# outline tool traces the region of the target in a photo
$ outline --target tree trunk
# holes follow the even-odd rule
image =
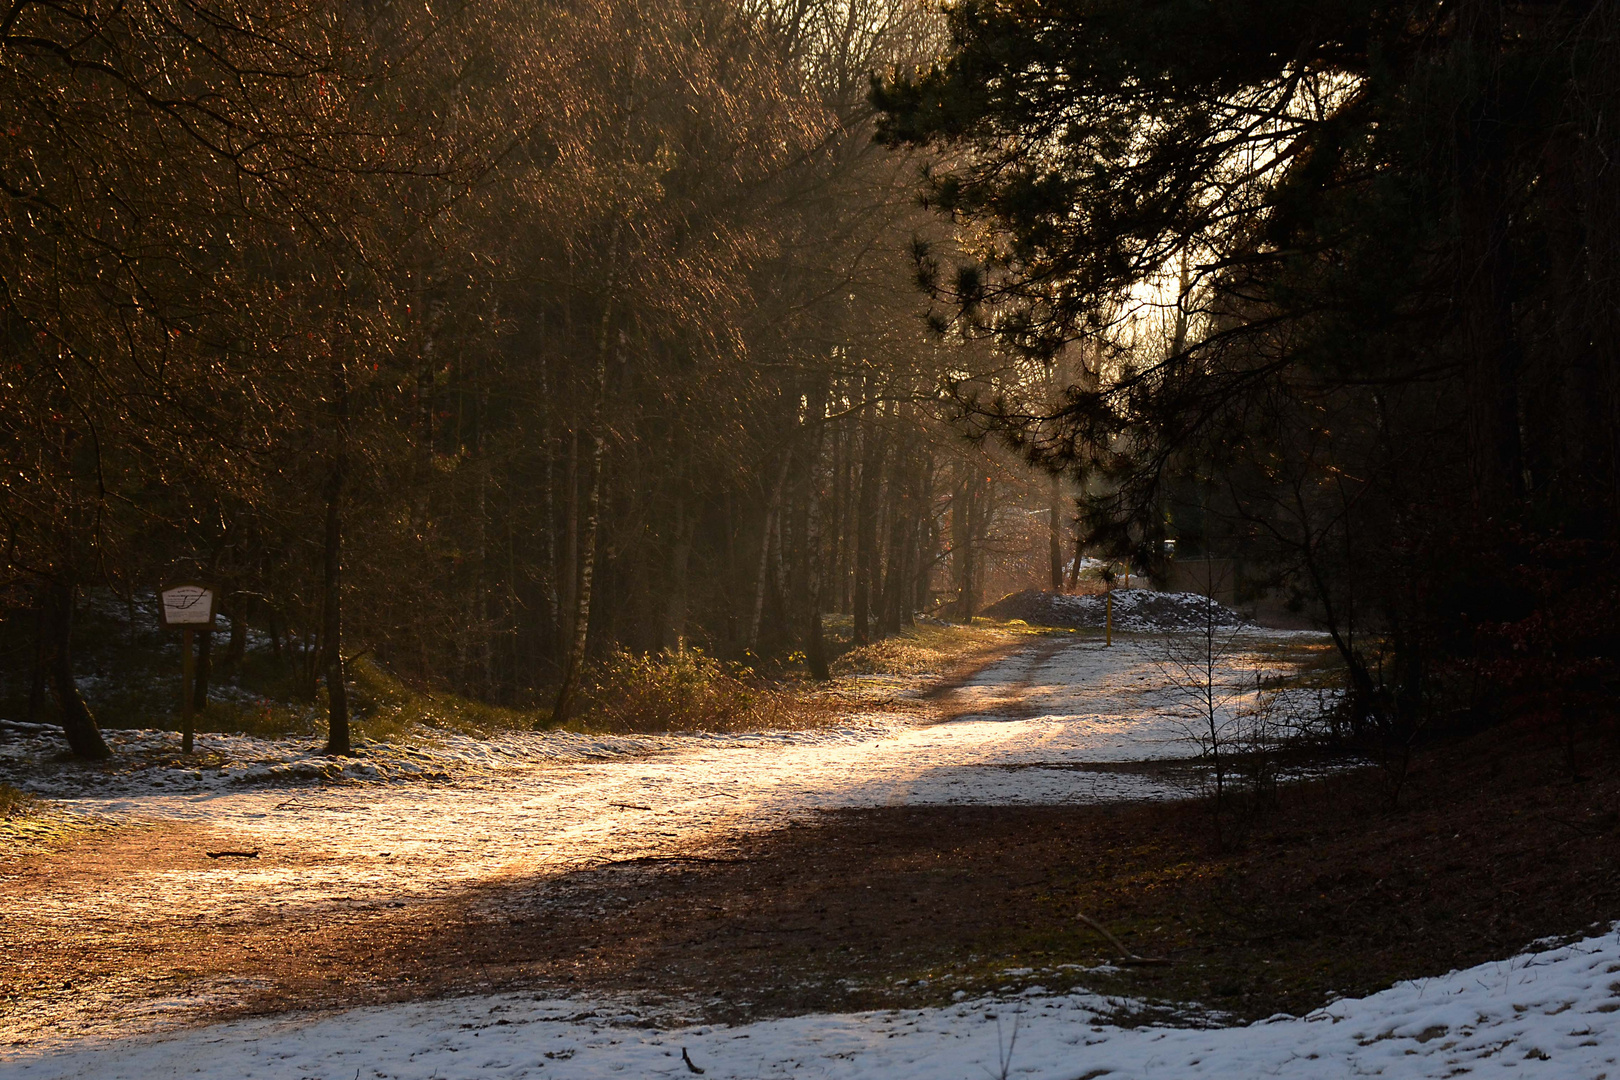
[[[283,660],[283,627],[279,613],[275,605],[269,605],[267,609],[267,618],[268,628],[271,638],[273,659],[279,668]]]
[[[963,467],[965,475],[959,483],[952,501],[952,557],[956,579],[957,597],[954,614],[961,621],[970,623],[976,614],[977,598],[977,548],[979,487],[977,478],[972,470],[975,463],[969,461]]]
[[[670,555],[668,593],[663,631],[659,638],[663,648],[679,652],[685,650],[689,568],[694,532],[694,523],[683,496],[677,499],[672,530],[673,534]]]
[[[542,517],[544,524],[544,566],[548,575],[545,588],[546,620],[552,652],[554,657],[558,638],[557,631],[560,619],[562,592],[558,563],[557,517],[556,510],[556,451],[552,420],[553,412],[553,398],[546,352],[543,348],[538,352],[539,383],[541,403],[540,440],[544,462],[543,466]]]
[[[925,456],[920,464],[919,477],[916,546],[913,593],[911,607],[914,612],[926,610],[929,605],[932,575],[940,550],[940,539],[933,510],[933,480],[934,464],[930,457]]]
[[[352,750],[343,653],[341,582],[343,522],[342,509],[348,465],[348,383],[346,365],[342,359],[334,358],[331,365],[333,432],[334,441],[326,487],[326,512],[323,580],[325,669],[329,702],[329,732],[326,752],[330,754],[349,754]]]
[[[595,551],[601,503],[606,439],[604,430],[607,375],[607,359],[612,316],[611,298],[604,307],[597,343],[596,374],[591,415],[591,458],[584,524],[577,551],[579,569],[577,594],[573,612],[572,635],[552,716],[552,724],[564,724],[571,718],[575,707],[580,680],[587,653],[591,598],[595,564]]]
[[[576,426],[569,429],[565,465],[565,515],[562,560],[559,575],[561,597],[556,635],[561,651],[561,658],[565,664],[572,637],[572,617],[577,605],[579,574],[580,485],[579,480],[579,432]]]
[[[1460,5],[1458,47],[1478,95],[1457,110],[1458,209],[1460,244],[1457,284],[1466,356],[1470,359],[1466,385],[1469,447],[1475,500],[1482,513],[1492,517],[1510,513],[1523,500],[1524,486],[1519,387],[1522,353],[1513,312],[1515,267],[1509,238],[1511,209],[1504,114],[1508,107],[1502,100],[1500,44],[1504,34],[1503,6],[1495,0],[1474,0]]]
[[[196,653],[195,670],[192,701],[194,709],[201,711],[206,707],[211,669],[211,648],[213,636],[213,626],[211,622],[208,626],[198,628],[200,636]]]
[[[805,474],[806,497],[804,558],[809,619],[806,641],[806,664],[812,678],[818,681],[827,681],[830,676],[821,616],[823,583],[823,558],[821,496],[818,480],[825,445],[827,392],[826,384],[817,384],[811,393],[807,420],[811,427]],[[836,487],[836,463],[832,478]]]
[[[54,581],[47,585],[44,598],[44,653],[52,693],[57,705],[65,739],[76,756],[92,760],[102,760],[112,756],[90,710],[77,688],[73,677],[71,644],[74,603],[74,590],[64,582]]]
[[[791,451],[786,451],[770,493],[764,520],[760,552],[755,579],[754,601],[751,615],[747,645],[750,651],[758,654],[760,633],[767,589],[773,533],[780,510],[782,495],[792,461]]]
[[[233,668],[239,668],[245,659],[248,621],[247,613],[253,602],[250,598],[238,595],[231,608],[231,612],[229,616],[231,625],[226,660]]]
[[[909,484],[909,463],[905,454],[897,452],[893,457],[889,481],[889,510],[887,556],[878,617],[878,633],[882,638],[899,632],[911,584],[909,539],[912,513]]]
[[[1062,483],[1061,475],[1053,475],[1051,479],[1051,497],[1049,515],[1048,547],[1051,590],[1055,593],[1062,593],[1064,585],[1062,550],[1062,518],[1063,514]]]
[[[841,424],[835,433],[833,444],[832,485],[833,503],[832,507],[833,539],[835,550],[832,579],[834,591],[835,610],[841,613],[852,611],[850,589],[851,569],[850,550],[852,535],[850,524],[850,491],[852,487],[850,439],[847,424]]]
[[[812,610],[806,652],[807,667],[813,679],[824,682],[831,679],[820,610]]]
[[[853,639],[856,645],[869,644],[872,632],[873,579],[877,569],[878,500],[880,492],[881,474],[886,448],[883,429],[869,419],[863,425],[863,456],[855,523],[855,564]]]
[[[35,599],[35,646],[30,681],[30,687],[26,718],[28,722],[36,722],[43,706],[47,683],[47,594],[42,590],[38,590]]]

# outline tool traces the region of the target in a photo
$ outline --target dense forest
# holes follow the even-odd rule
[[[821,611],[846,612],[855,642],[892,632],[927,605],[971,618],[1002,533],[1056,544],[1060,489],[952,431],[949,377],[996,362],[989,347],[929,333],[907,253],[917,235],[953,239],[916,204],[916,157],[875,146],[867,74],[920,61],[939,45],[938,17],[906,3],[480,3],[460,5],[184,1],[178,4],[11,4],[2,23],[3,336],[4,579],[12,687],[26,690],[30,718],[53,706],[80,755],[104,752],[73,669],[74,611],[93,593],[149,598],[163,582],[196,578],[218,585],[230,659],[240,659],[250,628],[270,636],[310,697],[328,688],[334,749],[347,746],[344,660],[365,651],[403,680],[489,701],[571,710],[582,668],[610,650],[705,649],[756,663],[791,655],[825,678]]]
[[[1466,0],[959,2],[937,9],[900,0],[492,0],[455,6],[342,0],[14,3],[0,14],[0,330],[7,679],[59,719],[79,755],[105,753],[73,668],[74,612],[91,591],[133,599],[181,577],[218,583],[233,656],[256,629],[329,701],[332,749],[348,748],[344,661],[365,651],[405,682],[569,716],[593,657],[686,648],[826,676],[825,614],[844,613],[855,643],[894,632],[923,609],[971,619],[992,564],[1013,550],[1058,589],[1082,545],[1157,575],[1173,550],[1246,560],[1253,590],[1285,596],[1334,634],[1357,726],[1407,736],[1439,715],[1478,723],[1514,711],[1576,724],[1610,699],[1620,410],[1614,352],[1620,298],[1614,5]]]
[[[948,8],[950,45],[941,61],[878,85],[882,142],[937,151],[925,198],[976,239],[963,252],[917,251],[940,324],[1038,364],[1081,363],[1059,406],[1027,398],[1028,381],[981,380],[958,394],[972,427],[1001,433],[1033,461],[1090,477],[1085,513],[1091,538],[1145,562],[1162,561],[1168,539],[1267,565],[1271,583],[1306,600],[1332,635],[1347,671],[1355,725],[1408,743],[1425,726],[1475,726],[1518,715],[1570,732],[1612,709],[1620,566],[1617,561],[1620,408],[1615,319],[1620,310],[1620,64],[1620,9],[1610,2],[1343,0],[1322,4],[1098,0],[1057,4],[969,1]],[[1144,311],[1170,315],[1143,334]]]

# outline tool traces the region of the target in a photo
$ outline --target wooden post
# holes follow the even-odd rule
[[[194,725],[193,721],[195,666],[193,643],[194,629],[187,625],[182,631],[182,752],[188,754],[192,752],[194,739]]]
[[[213,628],[217,590],[197,583],[178,583],[161,589],[159,595],[163,623],[167,628],[182,630],[182,752],[190,754],[194,743],[194,725],[193,721],[196,693],[196,667],[194,651],[194,633],[199,625],[211,633]]]

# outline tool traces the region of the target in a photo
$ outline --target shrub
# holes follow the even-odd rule
[[[9,784],[0,783],[0,820],[23,816],[33,811],[37,802],[36,797]]]
[[[756,681],[744,666],[723,662],[694,647],[681,651],[641,654],[620,650],[592,668],[585,679],[583,718],[589,728],[618,732],[721,731],[755,729],[788,723],[790,704],[784,697]]]

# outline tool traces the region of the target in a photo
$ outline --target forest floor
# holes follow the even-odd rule
[[[894,708],[852,713],[846,725],[809,732],[629,740],[525,756],[551,735],[509,736],[478,756],[451,739],[423,773],[230,785],[180,769],[150,770],[69,798],[59,775],[47,810],[6,824],[0,851],[0,1071],[37,1076],[66,1048],[205,1021],[515,991],[575,1002],[596,1021],[654,1029],[864,1010],[939,1009],[967,1000],[994,1021],[993,1003],[1082,994],[1092,1023],[1236,1023],[1286,1011],[1300,1016],[1330,1001],[1514,954],[1536,939],[1601,931],[1620,909],[1620,788],[1611,745],[1582,748],[1588,779],[1573,780],[1560,748],[1501,733],[1415,757],[1396,794],[1392,768],[1300,761],[1267,806],[1233,805],[1217,820],[1188,733],[1187,693],[1163,635],[1118,636],[1112,649],[1083,632],[1031,638],[949,679],[887,685]],[[1221,661],[1228,710],[1248,708],[1256,669],[1280,675],[1312,662],[1321,646],[1308,636],[1253,633],[1234,640]],[[1130,966],[1082,914],[1160,965]],[[1293,685],[1279,699],[1305,713],[1311,690]]]

